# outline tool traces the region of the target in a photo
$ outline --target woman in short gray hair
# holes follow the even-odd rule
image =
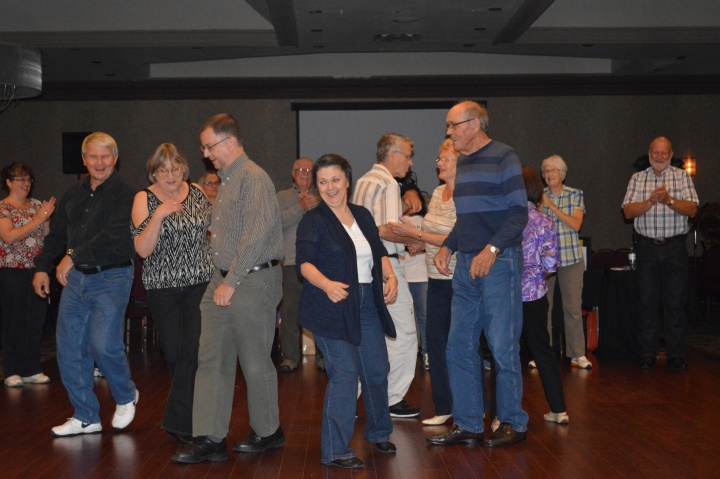
[[[571,359],[571,365],[583,369],[591,369],[592,365],[586,357],[585,346],[585,337],[582,320],[582,293],[584,268],[583,253],[578,234],[583,222],[585,210],[582,190],[566,186],[564,182],[567,172],[567,165],[560,156],[554,155],[543,160],[541,168],[543,178],[547,184],[542,199],[543,212],[549,215],[555,222],[558,234],[559,265],[556,275],[550,276],[547,282],[549,307],[548,327],[551,332],[553,301],[553,294],[556,281],[559,282],[563,305],[566,349],[566,356]]]

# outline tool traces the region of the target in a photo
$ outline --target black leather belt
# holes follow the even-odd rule
[[[275,259],[257,264],[250,269],[248,274],[259,271],[275,266],[279,264],[279,260]],[[219,270],[223,278],[227,276],[228,272],[227,270]]]
[[[86,275],[91,275],[99,273],[105,271],[122,267],[133,266],[133,260],[129,260],[121,263],[100,266],[78,265],[74,265],[75,269]]]
[[[652,243],[650,244],[661,245],[677,242],[683,242],[687,239],[685,234],[683,234],[670,237],[660,238],[652,238],[641,235],[637,232],[636,235],[638,242]]]
[[[390,258],[392,258],[399,259],[399,255],[396,253],[392,254],[388,254],[387,256]]]

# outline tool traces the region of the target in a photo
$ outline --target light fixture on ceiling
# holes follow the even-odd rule
[[[42,88],[42,69],[40,52],[33,49],[24,48],[19,45],[7,43],[0,43],[0,112],[7,110],[14,101],[40,95]]]

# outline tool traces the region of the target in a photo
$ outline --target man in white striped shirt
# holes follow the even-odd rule
[[[391,417],[418,417],[420,408],[411,407],[404,399],[414,377],[418,350],[417,336],[411,295],[404,271],[399,261],[399,255],[404,254],[404,239],[394,234],[388,225],[390,221],[398,224],[402,211],[400,188],[394,177],[405,177],[412,165],[413,148],[414,144],[410,138],[394,133],[388,133],[380,139],[377,146],[377,162],[372,169],[357,181],[353,198],[353,203],[364,206],[372,213],[398,280],[398,298],[394,303],[387,305],[397,332],[396,340],[386,338],[390,367],[388,378],[388,401]]]

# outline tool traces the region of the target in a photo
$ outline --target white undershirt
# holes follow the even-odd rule
[[[349,227],[343,224],[343,226],[354,243],[357,259],[358,279],[359,283],[372,283],[373,280],[372,275],[373,260],[371,247],[356,222],[354,221],[351,227]]]

